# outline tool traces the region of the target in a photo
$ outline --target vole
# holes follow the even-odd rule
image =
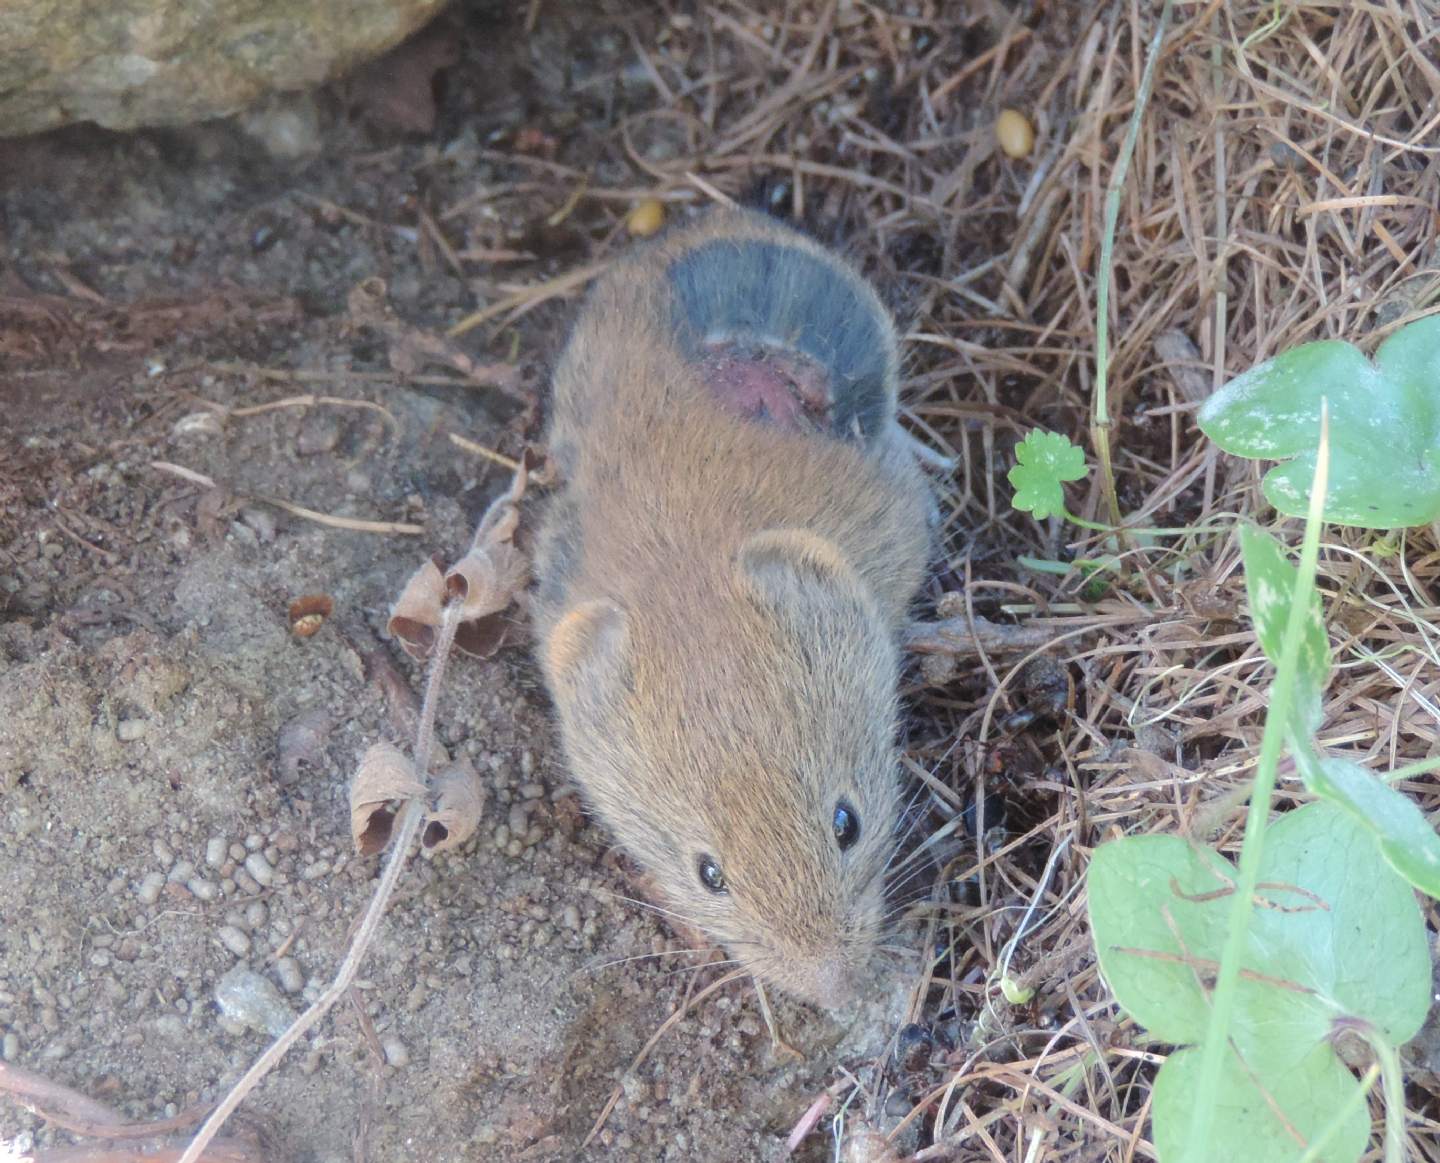
[[[582,308],[554,373],[548,447],[561,482],[541,521],[536,543],[534,611],[540,662],[557,710],[565,754],[589,802],[628,852],[646,867],[672,910],[714,938],[757,978],[821,1005],[838,1004],[861,987],[886,926],[885,883],[901,809],[896,740],[899,633],[929,561],[928,491],[896,415],[897,343],[892,321],[874,291],[847,263],[797,231],[757,213],[720,209],[630,253],[599,280]]]

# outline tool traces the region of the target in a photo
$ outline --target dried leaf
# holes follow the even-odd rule
[[[478,774],[468,759],[461,758],[440,771],[435,776],[436,796],[435,805],[428,815],[422,835],[422,847],[429,852],[442,852],[459,846],[476,831],[483,814],[485,791]]]
[[[435,631],[441,620],[441,609],[445,600],[446,583],[436,559],[428,560],[411,576],[394,606],[387,624],[388,632],[399,640],[407,653],[416,658],[424,658],[434,645]]]
[[[451,599],[461,602],[462,618],[468,622],[502,610],[511,603],[516,593],[526,585],[529,574],[529,563],[525,556],[507,540],[472,547],[445,575],[445,587]]]
[[[370,856],[381,852],[388,845],[399,803],[425,794],[425,786],[417,778],[411,761],[391,743],[382,740],[367,749],[351,783],[350,796],[352,840],[359,856]]]
[[[494,656],[499,650],[512,643],[524,639],[523,624],[513,615],[503,610],[463,624],[458,628],[455,638],[455,648],[465,655],[479,659],[487,659]]]

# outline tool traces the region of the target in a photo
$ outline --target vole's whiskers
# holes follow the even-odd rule
[[[649,952],[611,959],[596,963],[590,963],[582,966],[581,973],[599,973],[618,966],[637,963],[649,960],[658,960],[668,957],[688,957],[705,955],[714,951],[714,947],[700,948],[682,948]],[[684,968],[695,968],[701,966],[690,966]]]
[[[643,899],[629,896],[598,887],[594,892],[611,900],[628,904],[650,911],[697,929],[703,929],[704,925],[701,921],[688,915]]]
[[[681,966],[665,972],[661,977],[668,978],[678,976],[682,974],[695,973],[705,969],[738,966],[742,964],[737,958],[727,958],[719,961],[706,961],[693,965]]]

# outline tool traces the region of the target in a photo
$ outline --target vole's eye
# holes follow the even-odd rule
[[[857,813],[849,801],[841,800],[836,805],[833,818],[833,830],[839,848],[843,851],[848,849],[858,840],[860,833],[860,821]]]
[[[719,864],[714,858],[708,855],[700,855],[697,864],[697,873],[702,884],[713,893],[720,894],[728,891],[725,879]]]

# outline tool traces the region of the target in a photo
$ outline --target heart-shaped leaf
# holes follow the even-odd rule
[[[1381,853],[1395,871],[1415,887],[1433,897],[1440,898],[1440,837],[1413,800],[1373,775],[1361,765],[1339,757],[1319,757],[1308,742],[1293,741],[1292,748],[1297,767],[1308,789],[1341,807],[1374,836]]]
[[[1381,529],[1421,524],[1440,518],[1440,315],[1430,315],[1400,329],[1379,347],[1374,365],[1353,345],[1335,339],[1304,344],[1246,371],[1213,394],[1198,411],[1200,429],[1225,450],[1244,457],[1285,460],[1265,476],[1264,496],[1283,514],[1304,517],[1314,472],[1322,400],[1328,400],[1331,421],[1329,481],[1323,516],[1327,522]]]
[[[1330,1047],[1337,1030],[1359,1025],[1393,1046],[1410,1039],[1423,1023],[1429,1002],[1430,962],[1424,924],[1412,890],[1382,859],[1370,833],[1350,813],[1323,801],[1286,813],[1266,830],[1257,900],[1247,938],[1213,1132],[1235,1149],[1188,1143],[1198,1054],[1172,1054],[1157,1078],[1154,1107],[1155,1139],[1163,1161],[1240,1158],[1260,1161],[1295,1161],[1357,1085]],[[1087,879],[1090,921],[1102,972],[1122,1007],[1161,1041],[1194,1045],[1204,1036],[1235,883],[1235,869],[1218,854],[1174,836],[1122,838],[1097,849]],[[1353,1160],[1365,1149],[1369,1116],[1359,1107],[1324,1156],[1330,1161]]]

